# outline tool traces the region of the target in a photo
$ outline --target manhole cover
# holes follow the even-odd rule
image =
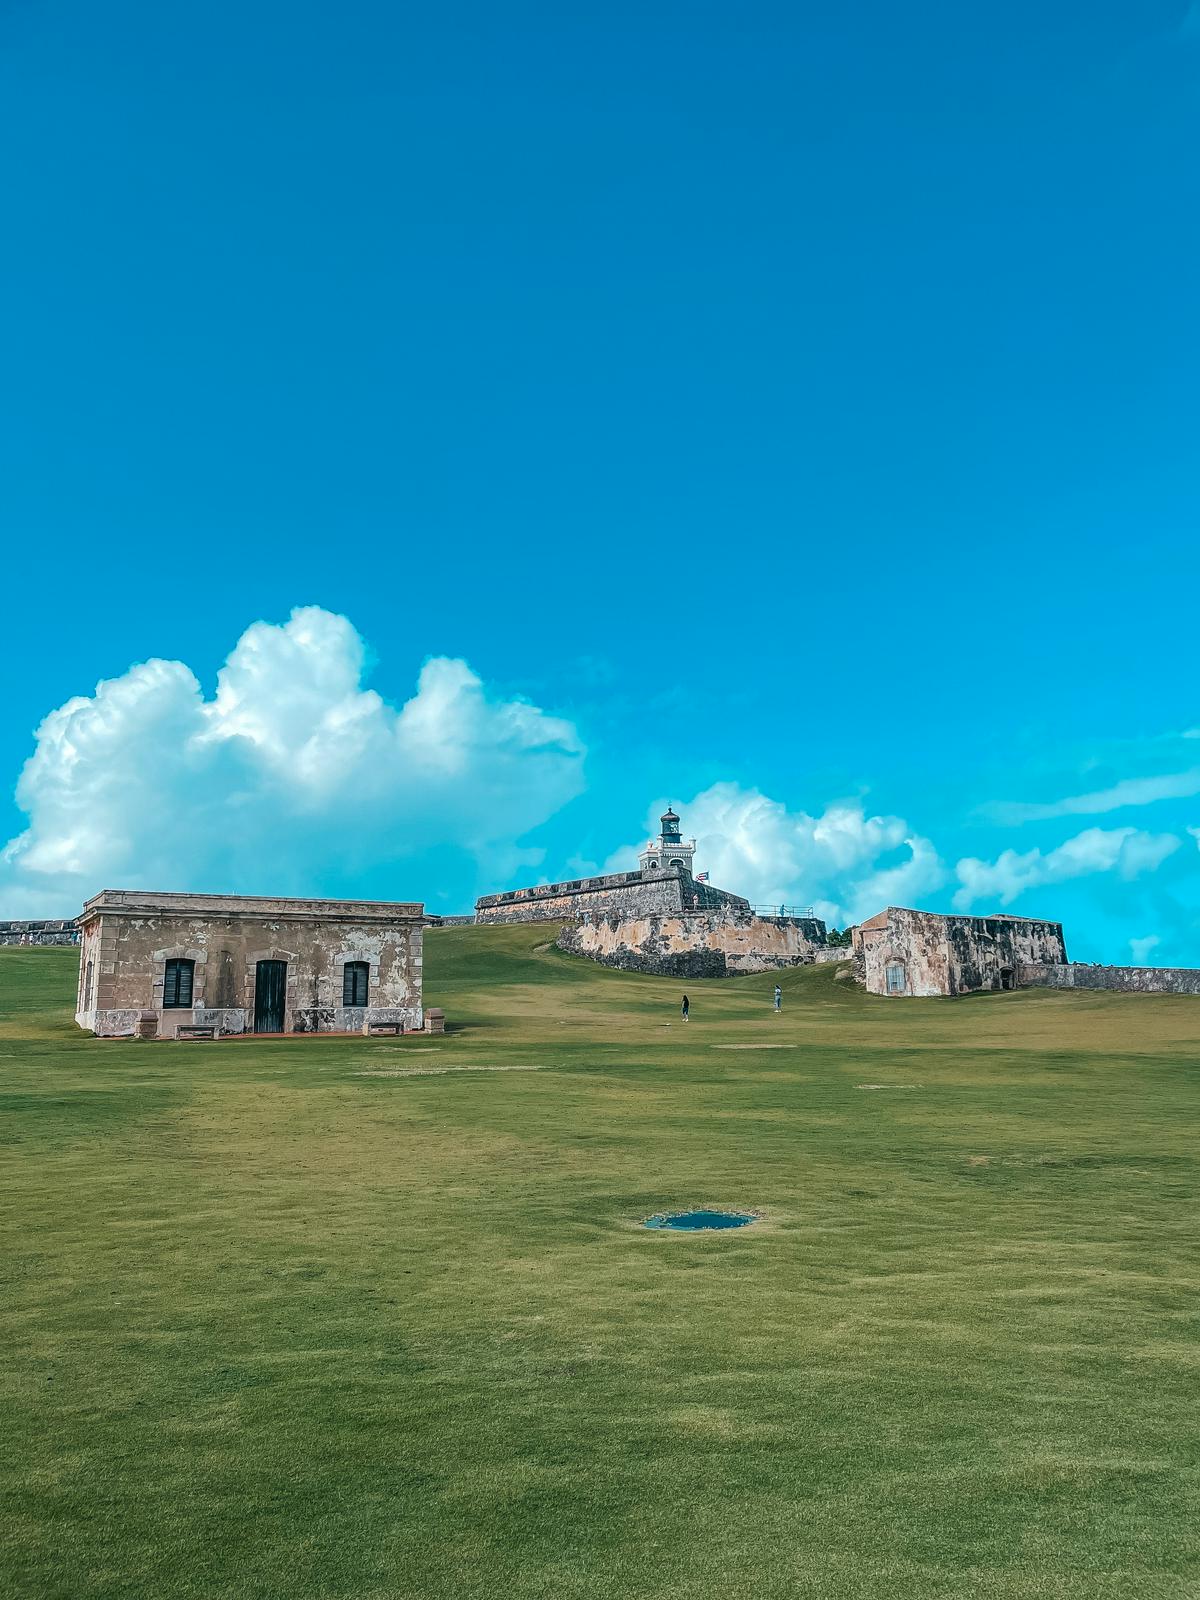
[[[754,1221],[752,1214],[711,1210],[694,1210],[675,1214],[658,1214],[647,1219],[643,1225],[648,1228],[684,1231],[716,1230],[742,1227]]]

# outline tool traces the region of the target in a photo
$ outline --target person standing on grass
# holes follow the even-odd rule
[[[683,1022],[689,1022],[690,1005],[689,998],[685,992],[682,998],[681,1014]]]
[[[774,1009],[776,1013],[780,1013],[782,1006],[782,991],[781,986],[777,983],[774,989]]]

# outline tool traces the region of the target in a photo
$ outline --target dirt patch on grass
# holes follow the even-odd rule
[[[409,1068],[366,1069],[353,1072],[350,1076],[378,1077],[388,1078],[475,1072],[514,1072],[548,1070],[549,1064],[522,1065],[477,1065],[441,1066],[426,1065]]]
[[[728,1050],[755,1050],[778,1049],[793,1049],[798,1048],[798,1044],[781,1042],[770,1042],[759,1044],[742,1043],[714,1044],[710,1048]]]

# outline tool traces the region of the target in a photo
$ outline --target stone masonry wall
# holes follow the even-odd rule
[[[477,901],[475,921],[480,924],[572,920],[588,914],[634,916],[680,912],[697,906],[702,909],[728,905],[746,909],[748,903],[742,898],[697,881],[684,869],[653,872],[637,871],[561,882],[482,897]]]
[[[610,916],[564,925],[555,941],[559,948],[616,968],[674,977],[719,977],[811,964],[825,941],[825,924],[814,918],[763,918],[733,907],[672,915]]]
[[[75,919],[56,919],[52,920],[0,920],[0,945],[77,945],[81,939]]]
[[[1021,986],[1068,988],[1146,993],[1166,993],[1200,995],[1200,969],[1176,969],[1127,966],[1096,966],[1073,963],[1034,962],[1022,964],[1018,971]]]

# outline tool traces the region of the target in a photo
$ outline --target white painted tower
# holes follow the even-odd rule
[[[695,840],[686,841],[681,837],[679,817],[670,806],[661,818],[661,831],[658,837],[649,841],[639,856],[639,864],[642,870],[656,871],[668,870],[676,866],[683,866],[691,875],[696,847]]]

